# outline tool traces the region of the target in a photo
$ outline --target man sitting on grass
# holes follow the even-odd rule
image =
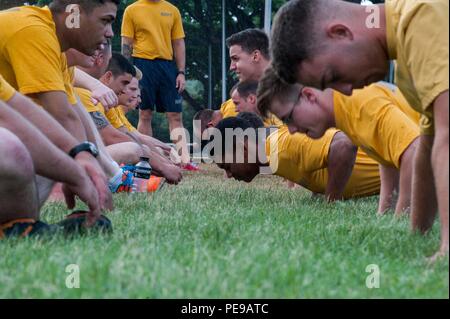
[[[268,69],[260,84],[258,91],[258,108],[263,113],[270,111],[276,115],[287,124],[291,133],[302,132],[313,138],[321,138],[329,128],[335,127],[343,131],[352,141],[356,145],[362,148],[367,154],[380,163],[380,173],[382,184],[378,212],[383,213],[394,206],[397,216],[410,209],[412,177],[412,165],[420,129],[417,124],[401,111],[397,98],[390,90],[386,90],[382,84],[374,84],[361,90],[354,90],[353,95],[349,97],[330,89],[322,91],[297,84],[289,85],[280,80],[272,69]],[[399,197],[395,206],[395,192],[399,191]]]
[[[46,233],[51,228],[40,220],[40,210],[47,200],[50,190],[45,187],[49,184],[41,182],[44,178],[63,183],[67,203],[70,209],[74,206],[74,197],[77,196],[86,203],[93,214],[97,214],[100,210],[99,198],[93,183],[80,164],[53,143],[54,136],[47,137],[39,128],[40,125],[49,125],[53,127],[54,133],[65,139],[65,143],[72,143],[76,146],[76,141],[70,135],[66,135],[63,128],[46,112],[35,105],[32,101],[14,90],[0,75],[0,155],[0,176],[8,183],[0,183],[0,239],[12,236],[28,236]],[[30,119],[29,121],[16,110],[24,110]],[[92,225],[93,219],[88,222]]]
[[[226,118],[217,124],[216,128],[220,133],[222,145],[222,152],[219,156],[217,148],[213,147],[213,158],[219,168],[223,169],[229,177],[247,182],[251,182],[260,172],[261,167],[270,167],[273,174],[295,182],[316,194],[324,194],[328,201],[345,199],[375,195],[379,193],[380,187],[380,178],[377,163],[369,158],[364,152],[358,150],[343,133],[333,129],[327,131],[324,137],[318,140],[313,140],[302,134],[290,135],[286,126],[279,129],[265,128],[261,118],[257,114],[244,112],[235,117]],[[256,141],[245,137],[234,140],[232,144],[226,145],[226,129],[242,130],[246,133],[256,133]],[[263,146],[266,152],[256,151]],[[237,163],[241,154],[243,162]],[[273,131],[268,135],[260,132]],[[234,160],[226,162],[227,157]],[[251,161],[252,156],[255,160]]]
[[[80,97],[84,106],[94,120],[101,135],[108,147],[114,151],[114,147],[119,148],[119,154],[133,152],[130,157],[139,160],[140,155],[140,151],[150,159],[150,164],[154,170],[155,174],[165,177],[170,184],[178,184],[182,178],[180,169],[176,166],[171,164],[168,160],[157,153],[152,145],[146,145],[137,140],[132,136],[115,128],[120,121],[116,119],[116,122],[110,122],[111,118],[108,118],[106,110],[101,103],[94,105],[92,101],[92,95],[90,91],[84,89],[76,88],[76,92]],[[90,68],[79,67],[80,69],[93,77],[101,73],[100,81],[107,86],[114,90],[120,97],[136,75],[136,70],[133,65],[120,54],[114,53],[110,59],[106,51],[106,55],[99,55],[95,60],[94,66]],[[127,147],[131,142],[135,147]],[[125,151],[121,145],[125,145],[126,149]],[[108,67],[104,70],[105,63]]]

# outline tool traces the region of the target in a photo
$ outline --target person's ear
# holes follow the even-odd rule
[[[215,127],[214,126],[214,125],[212,121],[209,121],[207,124],[207,128]]]
[[[252,105],[256,105],[257,99],[256,95],[254,94],[250,94],[247,99],[249,103],[250,102]]]
[[[332,39],[339,40],[347,39],[348,40],[353,40],[354,38],[353,32],[351,31],[349,27],[343,24],[331,24],[327,26],[326,32],[328,37]]]
[[[261,54],[259,50],[254,50],[256,51],[253,51],[252,55],[252,59],[254,62],[258,62],[261,58]]]
[[[301,93],[302,97],[309,101],[309,102],[313,103],[317,101],[317,97],[315,92],[313,88],[308,87],[304,87],[301,91]]]
[[[107,71],[104,75],[103,77],[106,83],[109,84],[112,82],[113,76],[112,72],[111,71]]]

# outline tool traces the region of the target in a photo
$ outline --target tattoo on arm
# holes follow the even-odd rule
[[[110,125],[110,124],[106,118],[102,113],[98,112],[91,112],[90,114],[98,130],[101,130],[105,128]]]
[[[122,47],[122,55],[128,59],[129,60],[131,60],[132,56],[132,51],[133,49],[131,45],[127,44],[123,44]]]

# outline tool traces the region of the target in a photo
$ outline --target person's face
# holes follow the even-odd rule
[[[256,97],[254,94],[250,94],[247,98],[242,97],[239,93],[238,90],[235,90],[232,95],[232,100],[236,107],[236,112],[240,113],[241,112],[255,112],[256,108]]]
[[[123,94],[127,85],[131,82],[132,78],[132,75],[128,73],[123,74],[116,77],[115,78],[109,70],[105,75],[106,77],[106,82],[105,84],[119,96]]]
[[[138,87],[136,94],[136,96],[132,98],[128,108],[128,112],[129,111],[133,110],[137,108],[141,102],[141,93],[139,88]]]
[[[259,164],[241,163],[220,163],[222,164],[217,164],[219,168],[223,169],[226,173],[228,178],[234,178],[235,180],[242,181],[249,183],[259,174]]]
[[[299,90],[298,98],[292,103],[282,103],[279,99],[275,99],[270,106],[270,111],[287,125],[291,134],[300,133],[306,134],[309,137],[315,139],[322,137],[328,128],[328,118],[324,109],[318,101],[318,95],[322,92],[311,88],[304,88],[303,90]]]
[[[139,83],[138,81],[134,76],[131,81],[125,88],[122,93],[119,97],[119,104],[126,106],[129,106],[137,101],[138,94],[139,90]]]
[[[339,40],[328,39],[329,44],[324,47],[320,54],[314,55],[314,57],[303,61],[297,68],[297,82],[307,86],[314,87],[321,90],[328,88],[332,88],[346,95],[351,95],[354,89],[360,89],[372,83],[382,80],[388,72],[389,66],[387,58],[384,53],[374,48],[367,47],[366,43],[356,43],[345,39]]]
[[[96,52],[94,51],[102,48],[107,39],[111,39],[114,35],[112,28],[112,24],[116,18],[117,10],[117,5],[110,1],[108,1],[101,5],[94,7],[91,12],[80,10],[80,27],[72,29],[77,31],[77,43],[75,48],[87,55],[91,56]]]
[[[244,51],[240,45],[234,45],[230,47],[229,51],[231,63],[230,64],[230,71],[234,72],[237,76],[240,82],[245,81],[249,79],[253,79],[256,77],[255,73],[255,65],[259,57],[259,52],[255,51],[254,53],[248,53]]]

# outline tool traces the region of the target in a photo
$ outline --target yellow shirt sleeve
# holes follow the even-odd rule
[[[180,13],[179,10],[175,10],[174,15],[174,22],[171,36],[172,40],[175,40],[180,39],[185,37],[185,35],[182,22],[182,18]]]
[[[121,120],[118,114],[118,107],[113,107],[115,108],[111,108],[107,113],[106,111],[106,117],[111,124],[114,128],[118,129],[126,125],[121,121]]]
[[[0,75],[0,101],[6,102],[10,100],[14,95],[16,92],[14,88]]]
[[[370,156],[381,164],[398,168],[400,167],[400,159],[402,154],[419,135],[419,127],[396,106],[394,100],[385,95],[375,86],[370,86],[360,90],[354,90],[352,97],[347,97],[335,91],[334,94],[334,107],[336,127],[344,132],[352,141],[356,145],[360,147]]]
[[[134,39],[135,35],[134,26],[132,18],[130,14],[129,8],[128,6],[125,10],[122,22],[121,33],[122,36]]]
[[[64,67],[63,76],[65,89],[70,104],[74,105],[78,102],[76,96],[73,84],[74,82],[74,68],[68,68],[67,65],[67,60],[65,55],[64,53],[62,57],[63,69]]]
[[[115,108],[116,112],[116,113],[123,124],[127,129],[128,131],[133,132],[138,130],[130,123],[123,110],[121,106],[119,104],[119,106]]]
[[[230,98],[229,100],[225,101],[221,106],[220,111],[222,114],[223,118],[232,117],[234,117],[238,115],[238,114],[236,111],[236,107],[234,103]]]
[[[406,0],[386,0],[387,39],[390,57],[397,60],[396,82],[412,107],[422,115],[420,123],[422,134],[434,135],[434,121],[431,106],[434,100],[442,93],[449,89],[449,39],[449,0],[418,0],[414,1]]]
[[[264,118],[264,123],[265,127],[275,127],[279,128],[283,126],[284,125],[282,121],[275,116],[275,115],[270,113],[268,117],[266,118]]]
[[[52,91],[62,91],[66,92],[66,87],[63,75],[64,68],[62,62],[62,56],[57,42],[52,41],[53,35],[50,30],[41,26],[30,26],[24,28],[16,33],[9,41],[6,48],[6,53],[9,57],[9,62],[13,70],[18,91],[23,94],[29,94]]]

